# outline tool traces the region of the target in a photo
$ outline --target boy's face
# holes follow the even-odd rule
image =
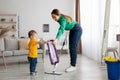
[[[38,37],[37,33],[34,33],[32,36],[33,39],[37,39]]]

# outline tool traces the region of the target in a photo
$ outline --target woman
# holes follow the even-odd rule
[[[59,26],[58,32],[54,41],[53,42],[54,46],[60,38],[64,31],[65,30],[70,30],[69,37],[69,43],[70,57],[70,67],[69,67],[65,70],[66,72],[75,71],[76,70],[76,66],[77,54],[77,49],[78,43],[80,39],[82,34],[82,30],[80,25],[74,20],[69,16],[59,13],[61,12],[57,9],[53,9],[53,12],[52,10],[51,15],[53,19],[54,20],[59,23],[60,27]]]

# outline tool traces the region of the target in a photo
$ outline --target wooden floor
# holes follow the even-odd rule
[[[1,64],[0,67],[0,80],[108,80],[107,77],[107,72],[105,68],[101,68],[100,64],[99,64],[96,62],[84,56],[82,56],[78,55],[77,64],[77,70],[74,72],[66,73],[65,70],[69,65],[70,62],[69,61],[70,59],[68,54],[63,54],[61,55],[60,56],[60,62],[57,69],[57,73],[58,72],[64,73],[61,75],[54,75],[44,74],[44,72],[51,72],[53,70],[53,66],[50,64],[49,57],[48,55],[45,55],[45,61],[43,64],[41,57],[41,55],[39,55],[37,67],[37,70],[38,72],[36,76],[30,76],[29,73],[29,64],[25,61],[27,61],[27,55],[22,56],[6,57],[7,65],[7,70],[4,70],[3,66]],[[2,63],[2,60],[0,59],[1,62],[0,63]]]

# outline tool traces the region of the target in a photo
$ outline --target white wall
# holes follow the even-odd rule
[[[109,35],[109,42],[108,43],[110,47],[115,46],[117,46],[118,41],[116,41],[116,34],[120,34],[120,0],[111,0],[111,8],[110,13],[111,11],[110,16],[110,22]]]
[[[111,0],[111,8],[110,13],[111,11],[110,16],[110,24],[109,33],[108,40],[109,38],[108,45],[110,47],[117,47],[120,54],[120,42],[116,40],[116,34],[120,34],[120,0]]]
[[[40,38],[43,37],[46,39],[51,39],[55,38],[56,33],[59,26],[56,22],[52,20],[51,16],[51,12],[54,8],[58,8],[62,13],[70,15],[72,17],[74,17],[74,0],[0,0],[0,13],[17,13],[19,16],[19,33],[20,37],[27,37],[27,34],[29,30],[34,29],[38,32]],[[48,33],[43,33],[42,28],[43,24],[50,24],[50,32]]]

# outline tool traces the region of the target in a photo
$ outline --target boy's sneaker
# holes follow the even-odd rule
[[[34,72],[37,74],[37,71]]]
[[[35,76],[36,74],[36,72],[30,72],[31,77],[32,76]]]
[[[65,71],[66,72],[71,72],[76,70],[76,67],[72,66],[68,67]]]

